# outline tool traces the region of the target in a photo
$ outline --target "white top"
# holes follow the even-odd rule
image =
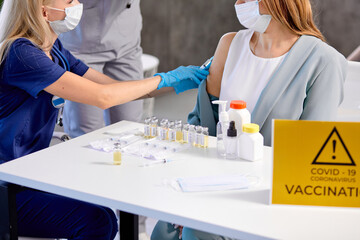
[[[229,108],[231,100],[242,100],[247,102],[247,108],[251,114],[262,91],[267,84],[270,78],[277,68],[285,58],[286,54],[275,58],[261,58],[253,54],[250,48],[250,40],[254,32],[253,30],[242,30],[237,33],[231,44],[225,65],[222,80],[220,96],[220,100],[227,100],[228,102],[227,108]]]

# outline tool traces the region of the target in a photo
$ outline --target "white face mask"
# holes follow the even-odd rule
[[[246,2],[242,4],[239,4],[235,5],[235,8],[238,19],[241,24],[245,27],[249,29],[251,29],[257,32],[264,33],[268,27],[270,23],[271,19],[271,15],[260,15],[259,8],[259,3],[261,0],[259,1],[254,1]]]
[[[64,20],[60,20],[49,22],[50,25],[54,32],[58,35],[62,33],[70,31],[74,29],[79,23],[81,19],[83,11],[83,4],[78,4],[76,5],[71,7],[65,8],[65,10],[49,7],[47,8],[49,8],[60,11],[64,11],[66,14],[66,16]]]

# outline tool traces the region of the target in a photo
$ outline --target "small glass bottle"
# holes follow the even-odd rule
[[[193,146],[195,146],[195,136],[196,134],[195,127],[194,125],[190,125],[189,128],[188,143]]]
[[[121,161],[122,159],[121,154],[120,143],[116,143],[114,144],[113,155],[113,164],[116,165],[121,165]]]
[[[181,143],[182,143],[183,138],[182,127],[182,123],[179,119],[179,121],[176,121],[175,124],[176,138],[176,142]]]
[[[182,142],[186,144],[187,143],[189,142],[189,132],[190,124],[185,124],[184,123],[182,132],[183,134],[183,138]]]
[[[202,127],[200,126],[196,126],[195,131],[196,129],[195,138],[195,147],[201,147],[202,130]]]
[[[176,139],[175,123],[174,121],[170,121],[169,124],[169,140],[170,142],[174,142]]]
[[[201,142],[201,147],[204,148],[208,148],[208,142],[209,136],[208,127],[203,127],[202,131]]]
[[[144,132],[144,137],[146,138],[150,138],[151,134],[150,132],[151,118],[149,117],[145,119]]]
[[[163,141],[168,139],[168,119],[162,119],[162,121],[160,123],[160,132],[159,136],[160,140],[164,140]]]
[[[226,158],[229,159],[236,159],[238,154],[236,153],[238,152],[237,148],[238,142],[237,135],[237,131],[235,127],[235,121],[231,121],[229,127],[227,131],[227,137],[225,142]]]
[[[151,125],[150,130],[150,138],[154,138],[157,137],[158,133],[158,121],[159,121],[156,117],[152,117]]]

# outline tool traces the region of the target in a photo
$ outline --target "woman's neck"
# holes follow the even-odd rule
[[[252,50],[255,55],[264,58],[272,58],[279,57],[283,55],[288,52],[297,40],[299,36],[291,32],[285,27],[284,27],[273,20],[272,19],[271,23],[265,33],[261,33],[255,32],[251,39],[250,45]]]
[[[51,37],[45,39],[43,48],[46,55],[51,59],[52,59],[52,57],[50,53],[51,50],[58,36],[53,32]]]

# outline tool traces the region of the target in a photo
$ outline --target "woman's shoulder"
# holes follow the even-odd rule
[[[229,32],[223,35],[220,40],[219,42],[223,44],[230,45],[235,38],[238,39],[246,38],[247,37],[252,34],[252,31],[247,29],[243,30],[241,30],[237,32]]]
[[[42,53],[44,52],[32,42],[28,39],[24,38],[19,38],[15,40],[14,41],[9,47],[9,52],[8,56],[9,58],[14,57],[19,59],[22,60],[30,55]]]
[[[327,64],[332,63],[346,62],[346,58],[338,51],[332,46],[325,42],[315,37],[311,36],[303,36],[308,40],[306,41],[311,41],[315,43],[315,45],[313,49],[313,56],[322,60],[327,63]]]

